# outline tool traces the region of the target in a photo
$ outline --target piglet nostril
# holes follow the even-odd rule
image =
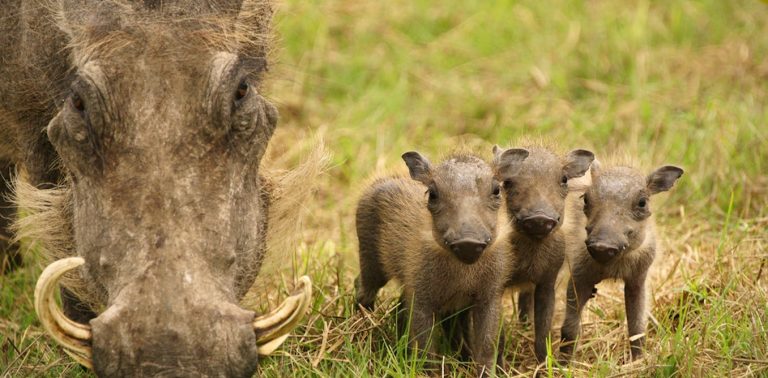
[[[538,238],[542,238],[550,234],[557,225],[559,221],[544,215],[536,215],[522,219],[520,223],[522,231],[531,236]]]
[[[588,251],[593,258],[599,262],[603,263],[607,262],[617,256],[626,247],[619,246],[615,246],[604,243],[598,242],[593,242],[587,241],[587,247]]]
[[[469,239],[462,239],[450,244],[450,251],[461,261],[468,264],[473,263],[479,259],[488,244],[479,240]]]

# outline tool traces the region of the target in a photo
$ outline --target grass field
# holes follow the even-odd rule
[[[376,312],[367,317],[355,312],[353,280],[357,273],[354,207],[362,184],[373,174],[403,167],[400,154],[415,149],[434,157],[461,145],[488,152],[494,143],[509,145],[524,135],[555,140],[564,150],[584,146],[603,156],[627,153],[651,167],[664,163],[680,165],[687,171],[672,193],[653,201],[665,248],[651,276],[652,307],[644,360],[630,364],[621,285],[604,282],[586,310],[581,345],[569,370],[559,370],[557,364],[537,367],[533,356],[532,331],[517,323],[510,295],[505,303],[506,355],[510,368],[498,375],[523,376],[538,370],[554,376],[768,376],[768,103],[768,4],[757,1],[606,1],[572,2],[549,0],[501,1],[319,1],[283,0],[276,19],[278,40],[268,93],[281,110],[282,122],[271,146],[273,165],[294,165],[313,137],[322,137],[333,155],[333,165],[320,180],[315,198],[307,202],[303,233],[291,264],[269,264],[261,278],[262,284],[291,288],[294,277],[309,273],[315,285],[314,307],[307,320],[275,355],[261,362],[262,376],[418,376],[425,359],[407,354],[406,340],[396,338],[393,311],[398,286],[386,287]],[[25,267],[0,279],[0,376],[89,376],[72,362],[42,332],[32,309],[32,290],[40,269],[30,256]],[[468,367],[448,355],[443,361],[447,371],[463,375]],[[557,336],[564,304],[559,300],[554,329]]]

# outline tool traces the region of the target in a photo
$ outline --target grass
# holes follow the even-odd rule
[[[532,330],[517,324],[511,298],[505,301],[507,376],[529,375],[538,370],[554,376],[768,376],[768,88],[768,5],[757,1],[603,1],[575,2],[540,0],[484,2],[466,1],[283,1],[276,20],[279,40],[267,93],[281,110],[281,127],[272,142],[272,158],[306,144],[312,135],[322,136],[334,156],[334,165],[320,181],[315,199],[306,205],[309,214],[293,264],[266,269],[260,281],[273,282],[279,277],[287,288],[295,275],[310,274],[316,290],[312,312],[277,354],[261,362],[262,376],[419,376],[426,358],[408,353],[406,339],[397,337],[394,313],[397,285],[385,287],[376,312],[364,316],[355,312],[353,280],[357,273],[354,210],[356,195],[369,176],[391,169],[402,169],[399,155],[413,148],[434,157],[459,145],[488,150],[493,143],[508,145],[521,136],[541,136],[557,141],[565,148],[586,147],[602,156],[626,152],[651,167],[667,162],[685,167],[686,173],[671,194],[654,202],[665,248],[651,275],[652,306],[644,361],[630,363],[621,284],[604,283],[585,311],[583,337],[570,371],[560,371],[557,364],[536,366],[532,348]],[[0,279],[0,375],[89,376],[75,365],[42,333],[32,310],[32,290],[40,268],[32,263]],[[467,366],[450,355],[435,358],[449,373],[468,373]],[[561,297],[554,324],[556,335],[563,315]],[[299,159],[290,155],[279,164],[291,165]]]

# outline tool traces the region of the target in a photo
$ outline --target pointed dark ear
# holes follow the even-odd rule
[[[506,177],[515,175],[520,169],[520,164],[528,157],[529,153],[526,149],[516,148],[512,148],[504,150],[500,149],[498,146],[494,146],[493,150],[494,156],[494,167],[497,177],[502,180]]]
[[[672,188],[677,179],[681,177],[684,172],[681,168],[674,166],[662,166],[651,173],[647,178],[647,187],[651,194],[655,194],[660,192],[667,191]]]
[[[240,53],[247,56],[259,58],[266,58],[267,52],[271,43],[271,38],[273,10],[271,5],[272,1],[264,0],[243,0],[237,20],[237,28],[241,38],[246,41],[240,49]]]
[[[402,157],[408,167],[411,178],[424,184],[427,185],[431,184],[432,179],[431,166],[428,160],[418,152],[414,151],[403,153]]]
[[[563,170],[565,175],[568,179],[580,177],[584,175],[589,168],[595,158],[594,154],[590,151],[582,149],[576,149],[569,152],[566,156]]]

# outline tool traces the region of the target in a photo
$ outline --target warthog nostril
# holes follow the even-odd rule
[[[539,238],[545,237],[551,233],[560,221],[544,215],[536,215],[521,219],[520,224],[523,232],[531,236]]]
[[[460,260],[465,263],[473,263],[478,260],[484,250],[489,245],[485,242],[473,239],[462,239],[449,244],[453,254]]]

